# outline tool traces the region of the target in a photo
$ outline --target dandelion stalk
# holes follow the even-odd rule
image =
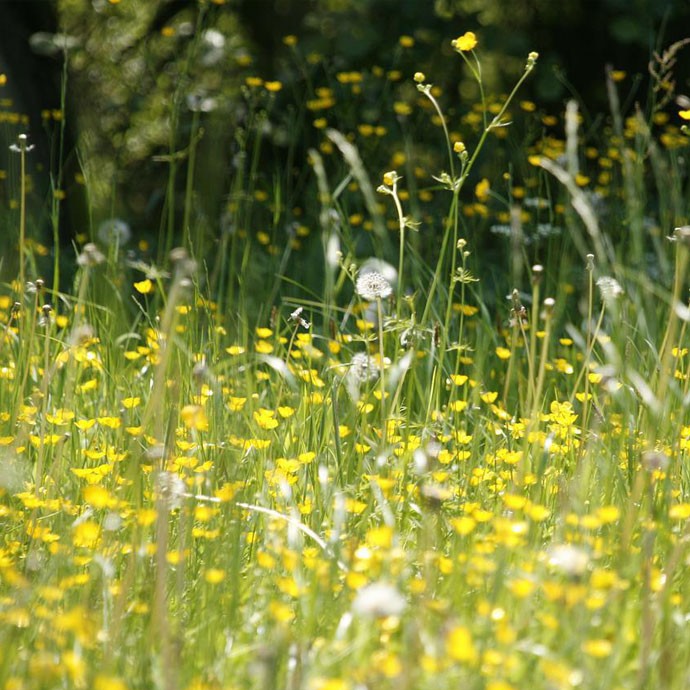
[[[392,288],[384,276],[376,271],[369,271],[360,274],[357,279],[355,289],[357,294],[363,299],[369,302],[375,301],[377,313],[378,339],[380,366],[380,391],[381,399],[380,403],[382,430],[382,444],[385,445],[387,434],[385,399],[385,377],[384,373],[385,363],[385,357],[383,327],[383,309],[382,300],[388,298],[392,293]]]
[[[19,290],[23,292],[25,284],[25,262],[26,240],[26,153],[27,149],[26,142],[26,135],[19,135],[20,157],[20,224],[19,229],[20,233],[19,242],[19,251],[20,257],[19,272]]]
[[[43,374],[40,388],[42,409],[41,422],[41,430],[40,434],[41,442],[34,477],[35,493],[39,494],[44,478],[43,473],[45,454],[45,407],[49,398],[49,386],[56,368],[51,363],[50,357],[52,328],[51,316],[52,308],[50,305],[44,305],[42,309],[43,314],[41,322],[44,328],[43,337]],[[58,452],[62,453],[62,443],[59,448]],[[39,295],[37,290],[37,305]]]
[[[65,50],[65,58],[63,62],[60,97],[60,109],[59,142],[57,155],[58,167],[54,184],[54,191],[61,191],[63,183],[63,162],[67,127],[66,110],[68,72],[68,58]],[[59,229],[61,195],[54,193],[51,205],[51,219],[53,234],[54,257],[53,266],[53,292],[58,293],[60,281],[60,254]]]
[[[382,446],[385,447],[387,440],[387,425],[386,402],[385,373],[385,357],[383,327],[383,311],[381,298],[376,298],[379,354],[380,366],[379,380],[381,400],[380,402],[381,418],[381,422]]]
[[[553,320],[553,311],[556,301],[552,298],[545,298],[543,305],[545,314],[544,323],[544,334],[542,340],[542,346],[540,356],[539,369],[536,382],[534,389],[534,397],[532,401],[531,418],[536,419],[542,402],[541,398],[544,386],[544,382]]]
[[[20,155],[20,195],[19,242],[19,282],[18,293],[21,299],[25,285],[26,279],[25,272],[26,250],[26,206],[27,184],[26,161],[26,154],[34,148],[28,144],[28,139],[27,135],[22,133],[17,138],[17,143],[10,146],[10,149]]]
[[[527,335],[525,328],[525,322],[527,318],[527,311],[521,302],[519,293],[517,289],[513,289],[511,296],[512,302],[511,316],[515,337],[519,331],[525,348],[528,370],[528,390],[526,408],[528,411],[531,406],[531,402],[534,398],[534,383],[535,379],[534,372],[535,363],[533,358],[534,352],[531,340]]]
[[[37,317],[38,302],[37,295],[30,307],[24,307],[20,303],[16,303],[17,307],[17,319],[20,326],[20,337],[23,344],[23,354],[22,363],[24,367],[19,379],[21,384],[15,388],[14,410],[17,411],[26,393],[28,380],[32,365],[33,348]]]

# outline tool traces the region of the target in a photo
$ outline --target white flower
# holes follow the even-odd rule
[[[382,274],[377,271],[370,271],[359,275],[356,282],[356,293],[366,301],[370,301],[388,298],[392,293],[392,288],[389,282]]]
[[[202,36],[202,50],[201,63],[205,66],[213,66],[219,63],[223,58],[225,54],[226,44],[226,38],[222,33],[214,29],[207,29]]]
[[[549,557],[548,561],[549,565],[567,575],[573,577],[578,577],[582,575],[588,567],[590,559],[588,554],[583,550],[570,544],[560,544],[552,546],[549,550]]]
[[[365,353],[357,353],[351,358],[349,372],[350,376],[359,383],[365,382],[376,378],[378,374],[378,368],[371,356]]]
[[[376,378],[379,373],[379,368],[371,356],[366,353],[356,353],[352,358],[349,365],[345,379],[347,390],[352,400],[356,402],[360,399],[360,385]]]
[[[217,108],[218,104],[217,99],[209,96],[206,96],[202,93],[191,93],[186,96],[186,101],[188,109],[193,112],[211,112]]]
[[[353,612],[358,615],[366,617],[381,618],[392,616],[401,616],[406,606],[406,602],[403,596],[396,587],[384,582],[376,582],[361,588],[358,592],[353,603]]]
[[[160,471],[156,478],[156,490],[158,498],[164,502],[171,511],[182,506],[182,499],[187,497],[185,481],[177,474],[172,472]]]
[[[97,234],[100,241],[105,244],[113,244],[124,245],[131,239],[131,231],[129,225],[124,221],[118,218],[112,218],[106,220],[101,223],[98,229]]]
[[[222,33],[217,30],[213,29],[208,29],[203,32],[202,39],[203,42],[206,46],[219,49],[224,47],[226,43],[225,37]]]
[[[310,328],[311,324],[302,317],[303,307],[299,307],[293,311],[290,315],[290,320],[297,322],[302,327],[307,330]]]
[[[673,236],[669,238],[672,241],[676,241],[688,244],[690,241],[690,225],[683,225],[685,226],[676,227],[674,230]]]
[[[82,248],[82,252],[77,256],[77,264],[82,267],[94,267],[104,262],[106,257],[103,254],[94,243],[88,243]]]
[[[608,303],[615,301],[619,297],[624,294],[624,290],[615,278],[607,276],[603,276],[596,281],[597,286],[599,289],[603,300]]]

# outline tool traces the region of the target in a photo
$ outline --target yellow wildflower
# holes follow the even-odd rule
[[[453,41],[451,42],[454,49],[459,52],[467,52],[473,50],[477,46],[478,42],[476,35],[472,32],[467,32]]]

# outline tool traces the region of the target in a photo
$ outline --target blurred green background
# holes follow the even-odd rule
[[[685,0],[356,0],[42,0],[4,1],[0,3],[0,127],[0,207],[5,279],[17,243],[18,159],[7,147],[27,128],[35,148],[31,153],[33,235],[50,255],[56,238],[65,245],[98,237],[98,228],[113,218],[123,219],[142,248],[156,257],[186,236],[201,254],[217,252],[223,233],[248,233],[275,254],[290,240],[299,249],[318,228],[318,200],[306,152],[311,148],[330,154],[324,131],[329,126],[351,135],[375,184],[384,170],[399,166],[413,189],[444,169],[444,144],[420,100],[411,76],[420,70],[435,87],[455,137],[471,142],[478,129],[471,116],[480,96],[476,83],[450,46],[451,39],[469,30],[476,33],[486,94],[504,95],[521,74],[529,51],[540,52],[538,68],[521,94],[522,108],[515,116],[507,151],[490,155],[478,178],[511,168],[510,148],[526,151],[547,134],[544,117],[560,118],[568,98],[578,99],[586,133],[607,122],[606,65],[618,71],[623,114],[632,113],[637,105],[649,111],[690,90],[688,50],[679,50],[666,84],[649,77],[648,65],[690,27],[690,3]],[[363,210],[354,204],[342,211],[351,218]],[[411,200],[413,214],[423,220],[426,213]],[[552,136],[562,136],[562,125],[555,124]]]

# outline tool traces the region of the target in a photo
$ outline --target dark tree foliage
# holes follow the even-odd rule
[[[226,3],[198,0],[142,0],[139,25],[125,44],[116,45],[111,55],[92,50],[94,36],[105,36],[121,9],[104,1],[85,5],[80,16],[74,15],[76,4],[45,0],[0,0],[0,71],[7,79],[1,111],[21,113],[21,121],[0,126],[0,170],[11,172],[0,180],[0,203],[6,205],[15,194],[16,165],[7,149],[19,132],[27,129],[35,146],[31,161],[37,195],[49,197],[48,171],[63,170],[63,186],[68,188],[60,219],[61,234],[69,243],[77,233],[88,231],[83,197],[69,188],[78,170],[76,154],[112,162],[119,176],[103,183],[106,192],[92,197],[96,222],[104,212],[102,200],[141,229],[151,229],[163,211],[169,168],[154,161],[187,146],[194,114],[183,107],[174,133],[150,124],[157,118],[160,122],[174,92],[204,90],[221,93],[226,103],[223,116],[205,115],[206,136],[201,145],[221,153],[214,167],[198,172],[206,193],[198,196],[208,215],[218,217],[227,190],[219,185],[231,174],[238,130],[244,125],[240,97],[245,78],[225,62],[207,70],[204,83],[185,66],[200,30],[218,25],[233,39],[252,49],[252,70],[266,78],[286,78],[284,36],[298,35],[302,51],[321,55],[323,74],[332,78],[336,72],[390,65],[400,35],[411,35],[417,43],[404,69],[427,69],[446,94],[463,94],[463,84],[473,86],[459,63],[449,61],[449,39],[469,30],[478,32],[491,89],[498,94],[512,85],[529,51],[539,51],[539,66],[524,93],[541,106],[559,112],[568,98],[577,96],[584,110],[606,111],[605,66],[642,74],[627,94],[628,105],[645,101],[653,84],[646,67],[666,46],[690,33],[690,3],[679,0],[559,0],[435,0],[236,0]],[[68,91],[67,123],[60,155],[57,123],[44,115],[60,108],[65,40],[76,40]],[[681,52],[673,69],[677,93],[689,93],[690,63]],[[278,96],[279,107],[289,111],[289,97],[306,85],[306,77],[289,85],[295,92]],[[12,218],[5,213],[3,251],[13,246]],[[170,43],[161,44],[162,31],[184,26]],[[276,157],[288,156],[279,140],[270,152]],[[180,174],[175,183],[183,190],[186,178]],[[376,102],[369,102],[369,114],[375,118]]]

